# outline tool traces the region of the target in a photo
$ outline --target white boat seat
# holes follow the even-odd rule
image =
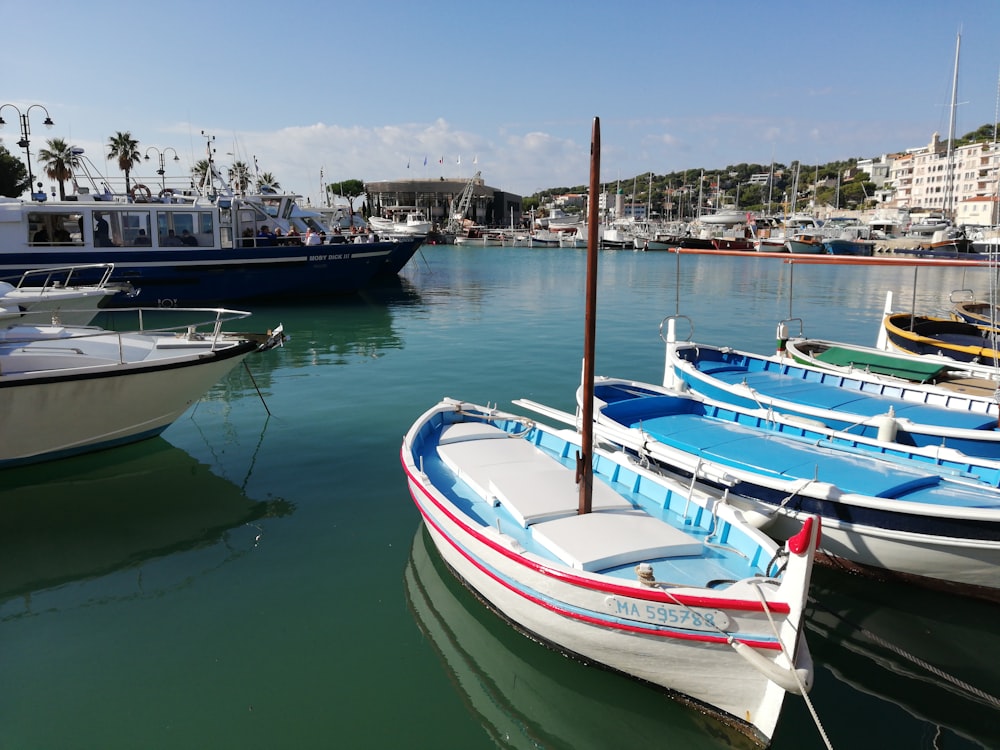
[[[528,464],[540,460],[553,461],[527,440],[510,437],[508,433],[492,425],[483,423],[459,423],[447,427],[442,431],[437,451],[444,464],[474,491],[485,499],[489,496],[489,484],[491,476],[500,474],[500,467],[509,464]]]
[[[460,423],[445,428],[439,441],[438,454],[446,465],[478,494],[485,499],[501,505],[525,528],[534,523],[576,513],[579,505],[579,490],[573,469],[561,464],[526,440],[509,437],[507,433],[491,425],[479,423]],[[635,506],[599,479],[594,479],[592,510],[629,510]]]
[[[587,571],[597,571],[657,559],[701,554],[703,548],[700,542],[685,532],[653,517],[641,510],[604,512],[569,516],[537,524],[532,528],[535,541],[565,563],[576,569]]]
[[[579,505],[579,486],[575,480],[575,471],[563,465],[555,465],[551,458],[544,457],[549,465],[505,465],[501,473],[491,473],[488,491],[523,527],[577,513]],[[592,511],[631,510],[635,506],[599,479],[595,478],[592,493]]]

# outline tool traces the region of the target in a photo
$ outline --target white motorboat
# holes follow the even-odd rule
[[[138,308],[126,312],[137,316],[140,324],[123,333],[90,326],[42,325],[16,325],[0,330],[0,428],[0,467],[48,460],[134,442],[160,434],[209,389],[251,353],[283,342],[281,326],[265,334],[225,333],[224,324],[248,317],[249,313],[230,310],[145,310]],[[168,314],[180,325],[150,328],[150,323]],[[125,311],[115,311],[116,323]]]
[[[117,284],[110,281],[114,268],[114,264],[104,263],[30,270],[21,275],[16,284],[0,280],[0,324],[47,322],[53,320],[69,325],[87,325],[93,320],[103,303],[113,296],[120,295],[125,298],[133,291],[129,283]],[[101,275],[92,283],[77,283],[78,277],[95,272]]]

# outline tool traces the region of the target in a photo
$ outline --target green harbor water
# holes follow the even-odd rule
[[[571,661],[515,633],[451,578],[425,538],[398,462],[401,436],[418,415],[445,395],[507,408],[521,396],[571,411],[581,370],[585,257],[579,249],[423,247],[398,278],[347,299],[251,307],[258,330],[283,323],[291,338],[284,348],[255,355],[155,440],[87,456],[3,472],[0,509],[0,748],[634,748],[726,748],[734,741],[718,724],[645,685]],[[807,635],[817,668],[812,704],[834,748],[994,748],[1000,746],[1000,641],[998,607],[819,569],[814,577]],[[873,345],[887,291],[894,291],[899,307],[929,312],[946,307],[948,292],[965,287],[985,292],[990,269],[791,265],[777,258],[604,251],[600,257],[596,373],[659,382],[665,353],[657,329],[667,315],[681,314],[695,341],[769,353],[780,319],[800,319],[808,336]],[[772,747],[796,750],[824,747],[806,702],[790,695]]]

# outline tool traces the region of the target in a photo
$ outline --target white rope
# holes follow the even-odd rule
[[[771,626],[782,652],[790,665],[790,670],[796,682],[800,689],[800,693],[828,750],[833,750],[833,747],[812,702],[809,698],[806,690],[799,677],[798,672],[795,667],[795,662],[788,653],[778,631],[765,597],[757,582],[751,580],[751,584],[756,592],[762,604],[763,609]]]
[[[1000,699],[949,674],[887,641],[871,631],[847,620],[835,612],[809,596],[809,602],[812,606],[821,608],[828,613],[833,615],[859,632],[877,644],[889,650],[908,661],[939,677],[946,682],[963,690],[969,694],[978,698],[995,708],[1000,710]]]

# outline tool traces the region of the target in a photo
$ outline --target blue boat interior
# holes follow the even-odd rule
[[[727,467],[781,480],[816,480],[834,485],[844,492],[874,497],[955,507],[1000,508],[1000,494],[991,486],[958,481],[913,463],[883,461],[868,452],[851,452],[709,416],[702,402],[680,396],[658,395],[618,400],[602,409],[602,416],[628,428],[638,429],[663,444]]]
[[[732,582],[754,576],[772,574],[770,552],[757,541],[687,498],[684,494],[670,489],[641,472],[598,454],[594,463],[595,498],[603,491],[616,495],[626,506],[595,510],[591,516],[606,516],[610,514],[642,514],[666,523],[689,542],[665,556],[640,560],[651,565],[656,580],[668,585],[704,587],[707,583],[721,589]],[[518,474],[525,471],[514,463],[492,466],[489,492],[481,485],[483,481],[459,474],[440,455],[438,442],[444,428],[443,418],[437,417],[426,425],[414,445],[414,455],[430,482],[472,522],[488,529],[496,529],[530,552],[565,563],[542,540],[548,529],[570,517],[581,518],[576,513],[577,493],[565,500],[570,505],[563,514],[554,513],[537,521],[527,519],[495,496],[501,483],[516,487]],[[520,441],[543,452],[554,469],[566,475],[574,487],[576,445],[555,433],[532,427]],[[587,570],[628,580],[636,580],[636,559]],[[490,423],[512,434],[524,431],[524,425],[513,421],[497,420]]]
[[[997,426],[997,418],[991,415],[904,399],[902,385],[871,384],[836,373],[819,371],[790,364],[736,354],[731,357],[724,357],[727,353],[712,349],[689,349],[678,353],[694,364],[700,372],[726,385],[744,385],[769,399],[779,399],[808,407],[843,412],[845,424],[851,415],[870,417],[886,414],[891,406],[897,418],[906,418],[917,424],[927,424],[961,429],[994,430]]]

